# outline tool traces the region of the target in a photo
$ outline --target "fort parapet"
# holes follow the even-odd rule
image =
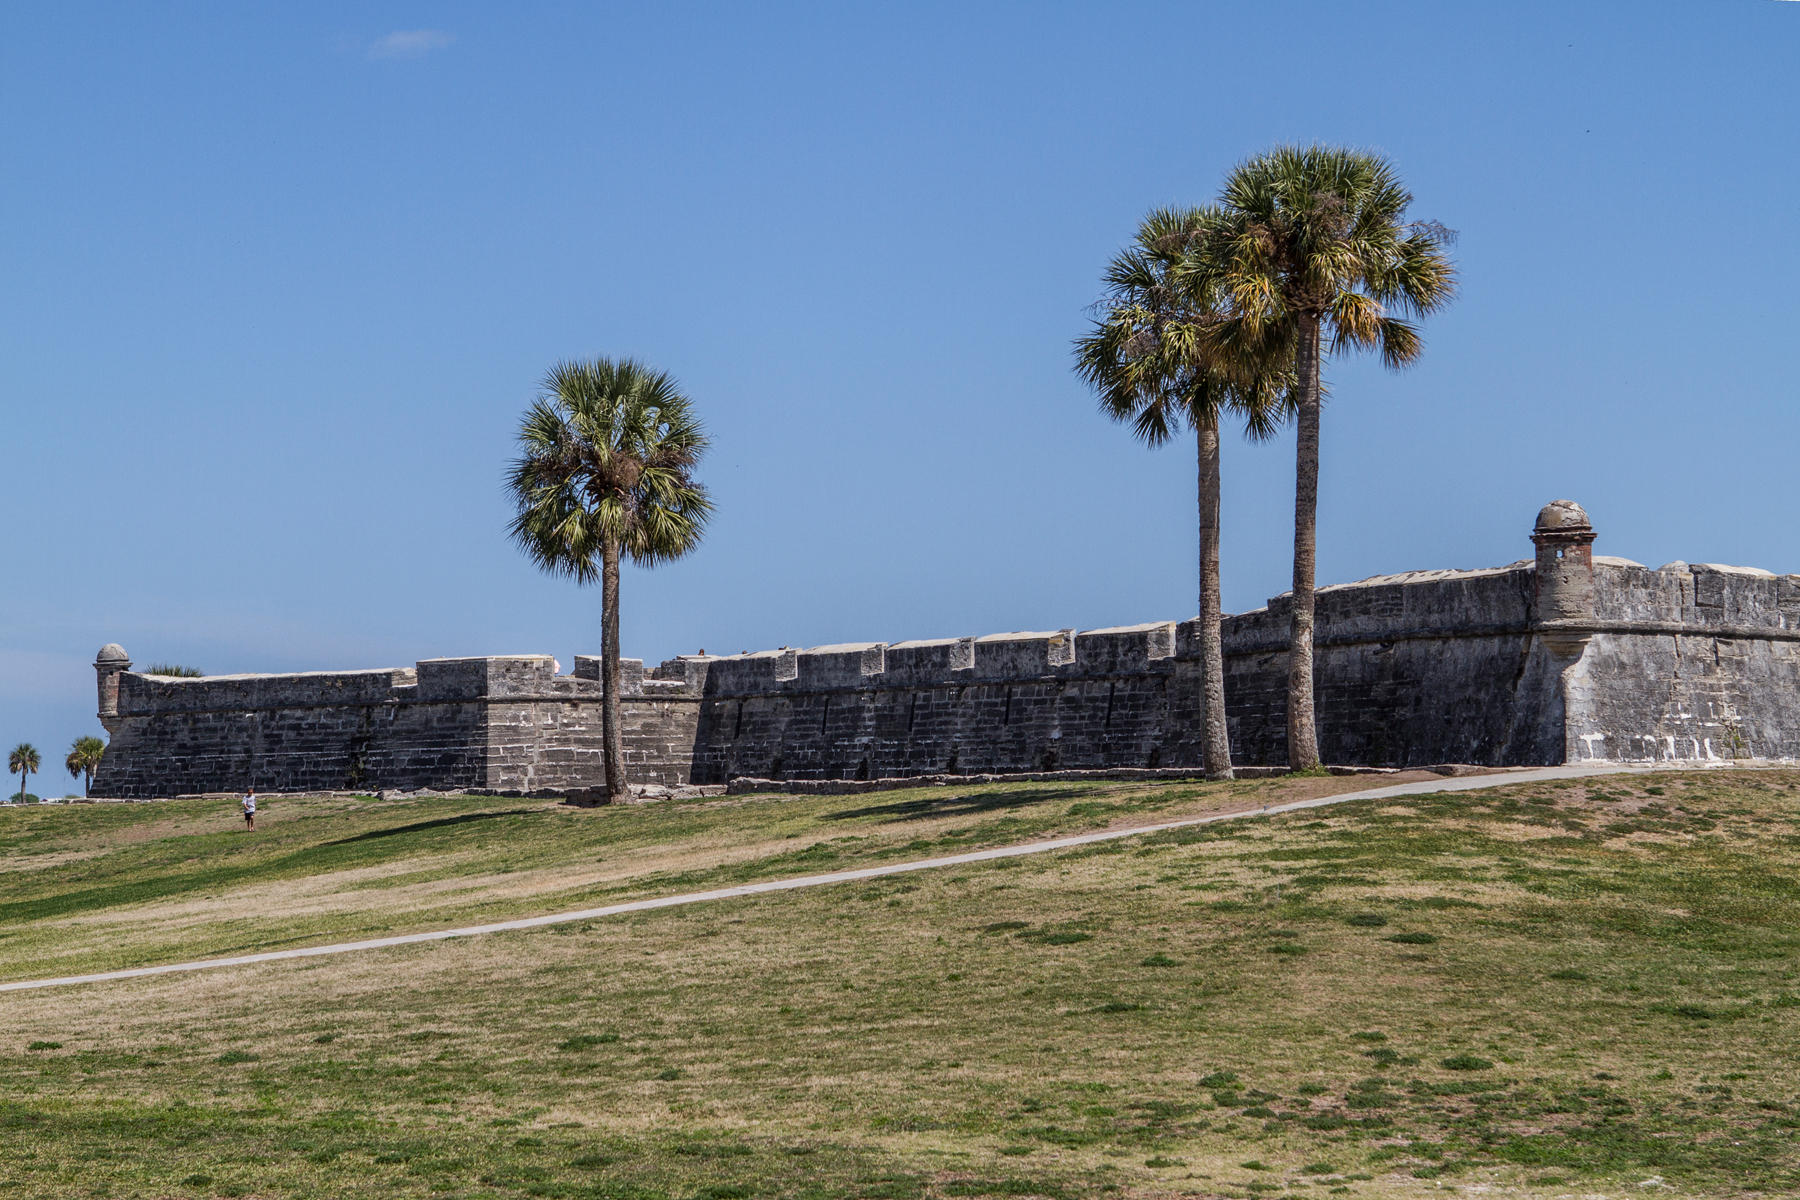
[[[1487,764],[1800,758],[1800,578],[1739,567],[1678,563],[1655,569],[1590,553],[1595,534],[1580,506],[1560,500],[1539,513],[1533,559],[1486,570],[1417,572],[1322,588],[1318,594],[1315,675],[1321,754],[1331,763],[1401,766],[1454,762]],[[1202,720],[1197,621],[675,658],[651,669],[627,659],[621,672],[627,772],[636,783],[723,783],[734,777],[835,779],[1200,765]],[[566,677],[547,656],[440,659],[387,670],[173,679],[133,673],[123,649],[109,644],[96,660],[101,716],[112,738],[94,785],[95,795],[148,796],[237,789],[456,788],[548,793],[599,786],[602,778],[599,659],[580,655]],[[1286,658],[1291,597],[1225,620],[1227,718],[1238,763],[1275,765],[1285,761]]]

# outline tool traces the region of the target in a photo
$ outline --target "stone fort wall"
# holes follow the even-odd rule
[[[1800,758],[1800,577],[1681,562],[1657,570],[1589,554],[1594,533],[1577,505],[1540,514],[1536,559],[1488,570],[1419,572],[1324,588],[1317,597],[1316,701],[1322,755],[1330,763],[1406,766],[1453,762],[1505,765],[1604,759],[1628,761]],[[674,658],[651,670],[627,659],[622,680],[627,774],[639,783],[723,783],[732,778],[845,779],[1080,769],[1200,766],[1198,622]],[[94,784],[95,795],[146,796],[255,787],[267,791],[436,787],[551,793],[601,784],[599,661],[580,655],[568,676],[547,655],[428,660],[411,669],[173,679],[137,675],[116,645],[98,660],[102,718],[113,738]],[[1285,761],[1288,596],[1226,620],[1227,716],[1237,763],[1277,765]]]

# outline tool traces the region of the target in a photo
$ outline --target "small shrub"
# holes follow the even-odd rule
[[[1371,1077],[1360,1081],[1345,1095],[1345,1106],[1354,1109],[1363,1109],[1392,1107],[1402,1102],[1404,1098],[1395,1093],[1387,1091],[1383,1079],[1379,1077]]]
[[[1326,1175],[1338,1173],[1332,1164],[1324,1162],[1315,1162],[1305,1165],[1302,1169],[1303,1173],[1315,1175]]]
[[[1332,1131],[1344,1129],[1349,1126],[1350,1121],[1342,1115],[1334,1113],[1322,1113],[1302,1119],[1302,1124],[1310,1130],[1319,1131]]]
[[[1440,1064],[1444,1069],[1461,1071],[1490,1069],[1495,1065],[1492,1061],[1467,1053],[1463,1053],[1443,1059]]]
[[[1160,952],[1149,955],[1139,965],[1147,967],[1166,967],[1178,965],[1176,960]]]
[[[1358,927],[1378,927],[1385,926],[1388,922],[1386,917],[1377,913],[1359,913],[1347,918],[1347,924]]]
[[[1119,1013],[1141,1011],[1145,1006],[1139,1003],[1119,1001],[1114,1000],[1101,1005],[1091,1011],[1098,1013]]]
[[[1267,1171],[1271,1169],[1268,1165],[1259,1160],[1254,1159],[1239,1164],[1242,1169],[1257,1171]]]
[[[220,1054],[214,1061],[220,1064],[229,1065],[260,1061],[260,1055],[240,1050],[232,1050]]]
[[[1007,1156],[1025,1156],[1034,1153],[1036,1148],[1030,1145],[1015,1144],[1000,1147],[998,1153]]]
[[[683,1071],[678,1068],[666,1068],[656,1074],[653,1078],[659,1081],[673,1081],[683,1078]]]
[[[1372,1042],[1384,1042],[1389,1039],[1385,1033],[1378,1031],[1364,1031],[1351,1034],[1353,1039]]]
[[[1185,1160],[1174,1159],[1159,1155],[1146,1161],[1145,1166],[1153,1168],[1164,1168],[1186,1166]]]
[[[63,1047],[63,1043],[56,1041],[34,1040],[26,1047],[30,1051],[47,1051],[60,1049]]]
[[[567,1052],[577,1052],[601,1045],[612,1044],[619,1041],[619,1036],[615,1031],[599,1034],[585,1034],[572,1036],[559,1043],[558,1049]]]
[[[1385,940],[1389,942],[1410,945],[1426,945],[1438,943],[1438,939],[1435,935],[1420,931],[1398,933],[1388,936]]]
[[[1215,1071],[1203,1077],[1198,1082],[1201,1088],[1224,1088],[1238,1083],[1239,1077],[1235,1072],[1227,1071]]]
[[[1363,1056],[1371,1059],[1379,1066],[1386,1067],[1401,1061],[1401,1055],[1389,1047],[1380,1047],[1375,1049],[1364,1052]]]
[[[204,676],[204,672],[198,669],[183,665],[163,663],[156,663],[148,667],[142,672],[144,675],[169,678],[200,678]]]
[[[338,1034],[334,1032],[329,1032],[315,1036],[312,1040],[313,1044],[326,1045],[332,1043],[337,1039]]]
[[[1242,1110],[1242,1116],[1260,1119],[1269,1119],[1275,1117],[1276,1113],[1265,1105],[1258,1104]]]
[[[213,1183],[213,1178],[209,1175],[201,1173],[195,1173],[182,1178],[180,1182],[183,1186],[192,1187],[205,1187]]]
[[[1299,1095],[1308,1097],[1321,1095],[1327,1092],[1328,1088],[1321,1084],[1308,1082],[1300,1085],[1296,1090]]]

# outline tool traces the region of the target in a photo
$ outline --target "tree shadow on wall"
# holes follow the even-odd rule
[[[542,810],[534,809],[515,809],[464,814],[369,831],[323,844],[325,846],[339,846],[457,826],[487,820],[517,816],[533,815]]]
[[[871,817],[885,817],[891,823],[950,816],[973,815],[1019,809],[1055,800],[1068,800],[1078,794],[1066,789],[1045,788],[1012,792],[926,797],[823,814],[822,820],[847,820]]]

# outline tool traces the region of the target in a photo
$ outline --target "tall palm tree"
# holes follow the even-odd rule
[[[20,743],[9,754],[9,773],[18,774],[21,778],[19,797],[21,804],[25,799],[29,774],[39,770],[41,763],[39,753],[35,747],[28,743]]]
[[[1280,371],[1244,370],[1244,358],[1222,354],[1216,342],[1222,321],[1221,296],[1200,250],[1217,229],[1219,214],[1215,209],[1155,209],[1143,221],[1133,244],[1114,258],[1105,275],[1106,293],[1091,331],[1076,342],[1076,371],[1097,391],[1104,414],[1131,427],[1135,435],[1152,448],[1165,442],[1186,426],[1195,433],[1198,459],[1199,589],[1204,774],[1216,780],[1233,777],[1225,708],[1219,549],[1220,419],[1227,410],[1245,419],[1253,436],[1272,432],[1283,398]]]
[[[1412,197],[1386,157],[1358,151],[1318,145],[1280,147],[1240,164],[1228,178],[1220,197],[1226,235],[1207,244],[1208,269],[1228,297],[1232,316],[1220,339],[1253,358],[1291,362],[1297,439],[1293,598],[1287,714],[1289,767],[1300,772],[1319,768],[1313,685],[1316,535],[1322,360],[1329,349],[1378,350],[1386,366],[1398,370],[1417,360],[1423,348],[1416,320],[1445,305],[1455,294],[1456,274],[1447,252],[1454,235],[1438,223],[1406,219]]]
[[[97,736],[87,735],[75,739],[64,763],[71,777],[84,776],[84,796],[89,793],[93,776],[104,754],[106,747],[105,741]]]
[[[688,400],[671,376],[630,359],[598,359],[588,362],[560,362],[546,374],[540,395],[524,415],[517,435],[521,453],[509,471],[508,486],[517,510],[509,529],[514,540],[539,567],[585,584],[599,579],[602,590],[602,716],[606,785],[609,801],[627,795],[620,715],[619,619],[620,562],[624,555],[643,568],[681,557],[697,546],[713,506],[691,473],[709,444]]]

